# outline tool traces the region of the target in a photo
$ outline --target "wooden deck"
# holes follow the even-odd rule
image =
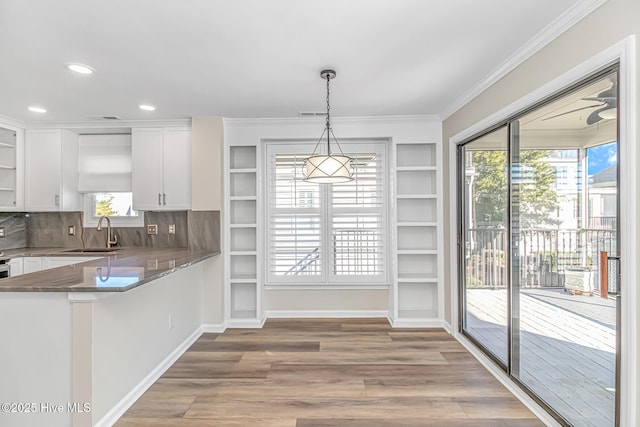
[[[541,290],[520,293],[520,326],[521,332],[519,370],[512,373],[575,426],[610,426],[614,425],[615,351],[616,340],[615,321],[615,305],[609,301],[587,296],[568,297],[560,294],[558,290],[549,291],[548,295]],[[467,330],[501,359],[505,360],[507,354],[506,331],[506,290],[469,289],[467,299],[469,316]]]

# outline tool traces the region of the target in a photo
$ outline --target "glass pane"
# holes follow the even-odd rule
[[[320,229],[320,217],[316,215],[282,215],[278,214],[272,216],[270,220],[270,264],[271,273],[277,276],[317,276],[321,274]]]
[[[512,290],[513,324],[511,373],[571,424],[583,426],[613,426],[615,421],[616,320],[616,298],[599,286],[600,254],[605,251],[605,257],[617,257],[617,170],[616,75],[612,74],[528,114],[519,121],[519,137],[513,141],[512,190],[513,213],[512,224]]]
[[[94,216],[99,217],[104,215],[112,217],[138,217],[138,212],[132,209],[132,193],[128,192],[124,193],[94,193]]]
[[[463,151],[465,164],[464,195],[464,278],[464,306],[463,327],[466,332],[506,365],[507,361],[508,336],[507,319],[507,248],[506,244],[507,208],[507,128],[503,127],[465,145]]]

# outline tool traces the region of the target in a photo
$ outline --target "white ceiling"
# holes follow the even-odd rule
[[[153,119],[177,119],[205,115],[232,117],[294,117],[301,111],[325,111],[325,84],[318,75],[321,69],[331,67],[338,72],[332,83],[332,115],[347,116],[441,114],[493,72],[546,27],[581,0],[448,0],[444,1],[408,0],[95,0],[0,0],[0,115],[28,123],[47,121],[86,121],[110,114],[126,120]],[[71,61],[90,65],[97,71],[91,76],[77,75],[64,68]],[[35,114],[26,109],[34,104],[48,109],[46,114]],[[141,102],[157,106],[155,113],[138,110]]]

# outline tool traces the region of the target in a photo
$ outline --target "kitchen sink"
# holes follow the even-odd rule
[[[63,252],[72,253],[110,253],[119,250],[119,248],[75,248],[77,249],[72,249],[63,251]]]

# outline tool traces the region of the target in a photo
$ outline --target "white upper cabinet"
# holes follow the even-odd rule
[[[78,136],[70,131],[58,129],[48,129],[44,130],[28,130],[26,134],[25,155],[25,209],[31,211],[82,210],[81,196],[77,189],[78,174],[77,170],[78,146]]]
[[[16,128],[10,127],[0,124],[0,210],[14,210],[22,208],[22,202],[21,179],[23,176],[23,170],[21,166],[22,160],[21,146],[23,139],[23,130]]]
[[[187,128],[177,128],[134,128],[132,132],[132,162],[133,166],[132,175],[133,207],[137,210],[186,210],[191,208],[191,130]]]

